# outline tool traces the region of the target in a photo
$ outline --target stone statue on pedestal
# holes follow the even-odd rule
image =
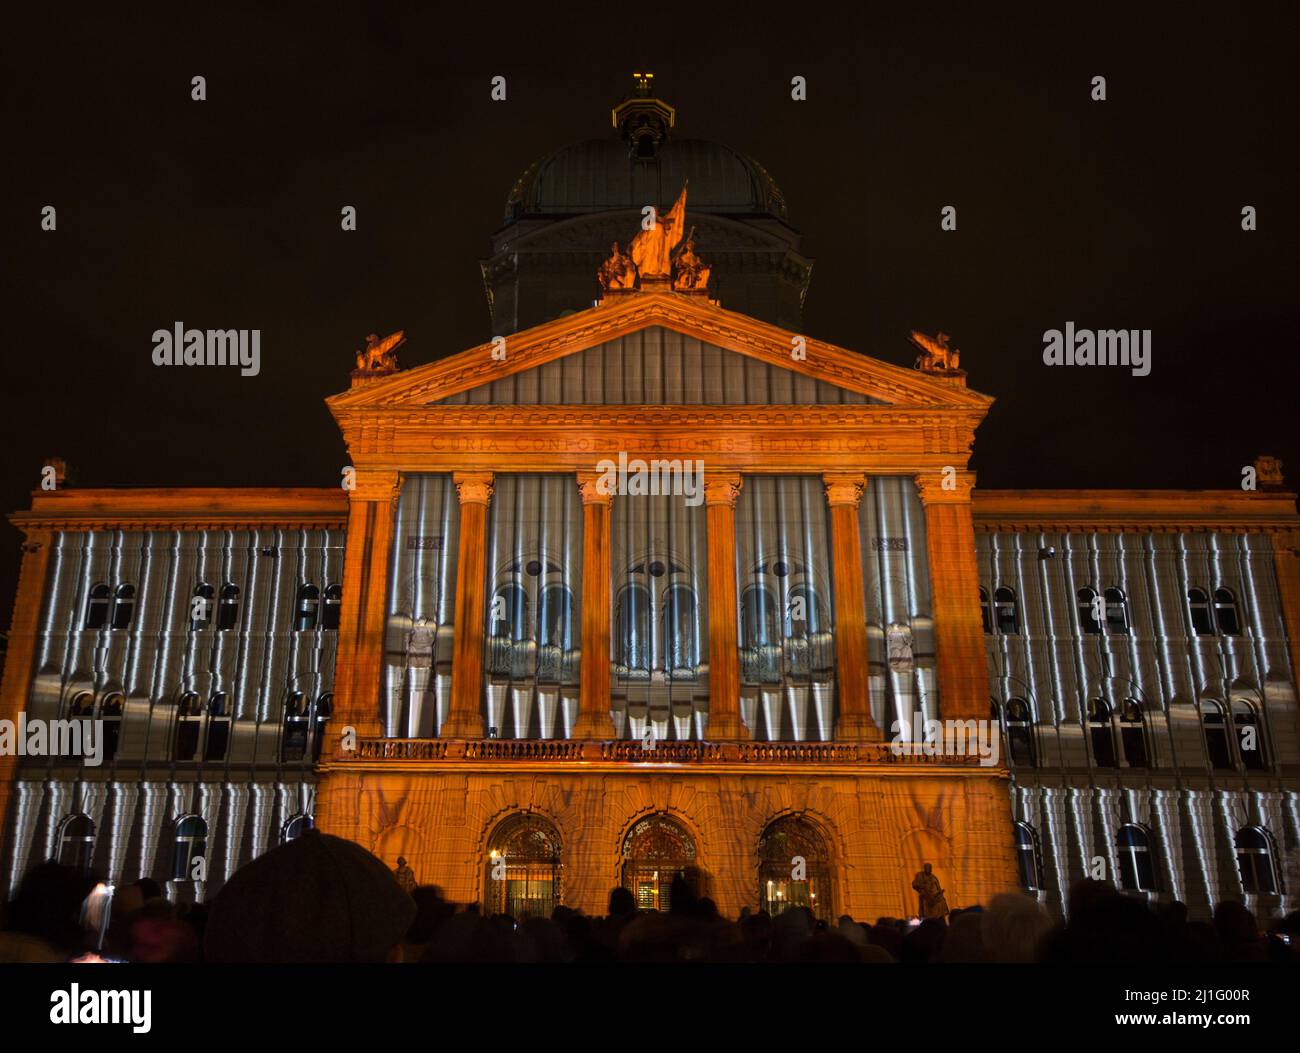
[[[919,893],[919,916],[924,919],[943,919],[949,912],[942,887],[932,872],[932,864],[924,863],[922,871],[917,873],[912,883],[912,888]]]

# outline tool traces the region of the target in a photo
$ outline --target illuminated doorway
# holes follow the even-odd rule
[[[624,844],[623,886],[632,892],[639,910],[667,910],[672,879],[677,875],[695,871],[696,847],[692,838],[679,823],[665,815],[655,814],[646,817],[636,823],[626,837]]]
[[[561,845],[558,833],[550,822],[533,814],[517,814],[506,819],[497,827],[490,839],[486,866],[484,902],[488,913],[507,914],[517,920],[533,917],[549,918],[561,901]]]
[[[776,819],[766,828],[759,841],[759,898],[762,909],[774,916],[792,907],[808,907],[816,917],[829,920],[832,916],[833,906],[830,857],[826,842],[818,830],[808,820],[792,815]]]

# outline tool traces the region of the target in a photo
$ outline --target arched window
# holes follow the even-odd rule
[[[1034,767],[1036,762],[1032,729],[1032,719],[1028,704],[1022,698],[1012,698],[1005,706],[1005,723],[1008,746],[1012,761],[1015,765],[1023,767]]]
[[[198,749],[202,720],[200,697],[196,692],[189,691],[181,695],[177,705],[177,723],[174,759],[178,761],[193,761]]]
[[[1120,712],[1120,734],[1124,757],[1130,768],[1145,768],[1149,766],[1143,713],[1140,704],[1132,698],[1127,698],[1122,705]]]
[[[196,632],[207,628],[211,625],[214,605],[215,591],[211,584],[201,581],[196,587],[193,594],[190,613],[190,632]]]
[[[1214,629],[1208,595],[1201,588],[1192,588],[1187,591],[1189,612],[1192,628],[1195,635],[1201,636],[1214,634]]]
[[[793,907],[808,907],[818,918],[829,919],[833,916],[830,855],[824,838],[810,822],[798,816],[786,816],[772,822],[764,831],[759,842],[759,906],[773,916]]]
[[[172,877],[173,881],[182,882],[195,880],[206,868],[206,853],[207,823],[197,815],[188,815],[177,821],[174,847]],[[203,864],[199,864],[198,860],[204,860]]]
[[[101,629],[107,624],[111,593],[109,586],[103,583],[97,583],[91,588],[87,605],[85,624],[85,629]]]
[[[1244,767],[1250,770],[1263,770],[1266,766],[1262,732],[1257,711],[1251,703],[1241,699],[1233,699],[1232,704],[1233,719],[1239,756]]]
[[[1098,596],[1094,589],[1085,587],[1077,592],[1079,621],[1081,629],[1084,634],[1094,635],[1101,634],[1102,630],[1097,602]]]
[[[1239,635],[1241,631],[1237,602],[1233,592],[1226,588],[1220,588],[1215,591],[1214,596],[1215,618],[1219,632],[1224,635]]]
[[[650,606],[650,596],[646,587],[634,585],[623,590],[619,597],[618,614],[618,664],[629,669],[648,670],[650,666],[649,616]]]
[[[223,631],[229,631],[235,629],[239,620],[239,604],[240,590],[238,586],[228,582],[222,586],[220,592],[217,629]]]
[[[1111,635],[1128,635],[1129,627],[1125,594],[1119,587],[1111,587],[1106,589],[1104,594],[1107,629]]]
[[[1094,764],[1099,767],[1114,768],[1117,764],[1110,706],[1106,701],[1100,698],[1095,698],[1088,704],[1088,716],[1090,737],[1093,753]]]
[[[286,820],[282,828],[282,843],[286,844],[302,836],[314,827],[314,817],[300,813]]]
[[[315,584],[305,583],[298,588],[296,603],[296,614],[295,629],[300,632],[316,630],[319,611],[319,589]]]
[[[135,606],[135,587],[130,584],[120,584],[114,592],[111,627],[115,630],[121,630],[129,628],[133,617]]]
[[[100,705],[99,716],[101,720],[102,760],[109,761],[115,758],[120,740],[124,706],[124,696],[120,693],[114,693],[106,697]]]
[[[1120,827],[1116,837],[1122,887],[1126,891],[1155,891],[1154,869],[1151,856],[1149,834],[1139,826],[1128,824]]]
[[[1016,821],[1014,825],[1015,846],[1021,885],[1026,892],[1036,892],[1042,888],[1039,854],[1036,834],[1027,823]]]
[[[665,909],[668,905],[668,892],[674,876],[693,871],[696,857],[696,847],[688,832],[675,820],[664,814],[653,814],[638,821],[629,832],[623,845],[623,886],[632,892],[640,909],[645,910]]]
[[[1236,855],[1244,891],[1251,894],[1277,894],[1279,886],[1271,841],[1267,833],[1258,827],[1247,827],[1239,831],[1234,840]]]
[[[769,590],[758,585],[750,585],[744,592],[742,599],[742,647],[754,647],[771,645],[777,637],[776,604]]]
[[[552,584],[541,591],[539,619],[542,637],[538,644],[542,646],[556,648],[564,651],[573,650],[575,646],[574,637],[573,599],[570,591],[562,585]]]
[[[342,586],[338,584],[331,584],[326,588],[323,608],[320,625],[321,629],[327,631],[337,631],[340,626],[342,594]]]
[[[511,583],[499,588],[492,602],[491,617],[491,637],[519,642],[529,639],[529,602],[527,593],[520,585]]]
[[[1234,767],[1229,742],[1229,732],[1223,706],[1220,702],[1213,700],[1202,700],[1200,707],[1201,721],[1206,743],[1207,756],[1213,769],[1230,770]]]
[[[741,598],[740,655],[742,677],[746,683],[778,683],[782,677],[781,645],[778,627],[778,606],[770,590],[758,584],[751,584],[744,589]]]
[[[791,639],[807,640],[814,634],[825,631],[824,618],[818,604],[816,595],[811,588],[805,585],[800,585],[790,590],[787,601],[785,619],[785,635]]]
[[[283,733],[281,743],[281,758],[283,762],[301,761],[306,754],[309,718],[305,697],[302,691],[295,690],[289,693],[285,701]]]
[[[981,617],[983,631],[987,636],[993,633],[991,610],[988,591],[983,587],[979,587],[979,598]]]
[[[529,917],[548,918],[561,901],[561,841],[553,825],[543,818],[532,814],[515,814],[499,824],[490,837],[486,869],[484,901],[489,913],[505,914],[519,920]]]
[[[1005,635],[1015,635],[1020,633],[1015,591],[1006,587],[999,587],[995,592],[994,596],[998,633]]]
[[[71,701],[68,715],[72,718],[93,718],[95,708],[93,694],[83,691],[78,693]]]
[[[696,600],[693,592],[687,585],[675,585],[667,591],[664,615],[667,650],[667,670],[688,672],[691,676],[700,664],[700,658],[696,631]]]
[[[94,823],[88,816],[78,813],[66,817],[60,822],[58,838],[58,862],[63,865],[75,867],[81,870],[88,870],[91,864],[94,836]]]
[[[313,733],[312,754],[314,763],[319,761],[325,740],[327,725],[332,715],[333,693],[327,693],[320,696],[316,704]]]
[[[207,734],[204,751],[204,761],[225,760],[229,748],[231,715],[228,708],[226,693],[216,691],[209,700],[207,710]]]

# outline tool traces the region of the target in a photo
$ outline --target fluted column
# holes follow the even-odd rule
[[[860,473],[827,473],[823,477],[831,519],[838,711],[834,734],[836,741],[878,741],[883,737],[871,714],[868,671],[868,638],[865,611],[865,596],[858,514],[859,503],[867,484],[866,476]]]
[[[611,739],[616,736],[611,714],[610,677],[611,583],[610,520],[612,496],[598,485],[603,473],[578,472],[578,482],[583,504],[583,554],[581,604],[581,655],[579,713],[571,734],[574,739]]]
[[[968,472],[945,473],[935,470],[918,474],[914,477],[925,514],[933,609],[940,715],[946,719],[987,719],[989,710],[987,661],[979,604],[979,583],[971,500],[975,474]]]
[[[46,530],[26,530],[17,592],[11,620],[7,652],[0,689],[0,718],[16,722],[28,699],[42,604],[54,536],[53,532]],[[5,843],[12,794],[18,759],[14,750],[0,754],[0,846]]]
[[[485,732],[481,707],[485,612],[487,512],[493,492],[493,474],[489,472],[458,473],[453,476],[460,504],[458,563],[456,588],[451,702],[448,717],[439,734],[445,738],[481,738]]]
[[[350,727],[359,738],[383,734],[379,718],[379,691],[384,642],[385,608],[395,509],[400,489],[400,474],[395,470],[356,469],[355,487],[349,491],[349,513],[344,564],[343,593],[335,670],[334,711],[328,726],[330,752],[336,752],[340,736]]]
[[[709,676],[710,688],[709,715],[706,734],[710,740],[748,740],[751,733],[740,718],[739,694],[740,684],[737,624],[735,528],[735,503],[741,488],[741,476],[737,473],[711,473],[705,477],[705,492],[707,523],[709,634]]]

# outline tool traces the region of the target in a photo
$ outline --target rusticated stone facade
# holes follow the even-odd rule
[[[560,845],[563,904],[595,914],[604,913],[610,889],[623,884],[623,845],[636,822],[658,813],[677,821],[694,841],[704,889],[728,916],[759,903],[759,841],[768,825],[786,816],[799,816],[820,834],[832,858],[831,904],[819,905],[825,914],[869,918],[913,915],[917,909],[910,883],[924,861],[933,863],[954,905],[980,902],[1015,885],[1015,864],[1007,831],[1007,775],[998,769],[885,760],[887,750],[858,762],[856,747],[745,747],[748,755],[771,756],[771,760],[596,761],[495,759],[491,753],[537,753],[562,744],[485,742],[470,751],[481,756],[440,761],[355,761],[328,766],[329,793],[317,808],[318,823],[388,859],[405,856],[421,882],[439,884],[453,901],[480,902],[490,896],[489,845],[496,828],[521,812],[541,817],[555,827]],[[738,750],[720,747],[690,754],[739,756]],[[815,750],[847,761],[806,761]],[[623,744],[622,757],[637,756],[637,744]],[[615,755],[609,746],[596,754]]]

